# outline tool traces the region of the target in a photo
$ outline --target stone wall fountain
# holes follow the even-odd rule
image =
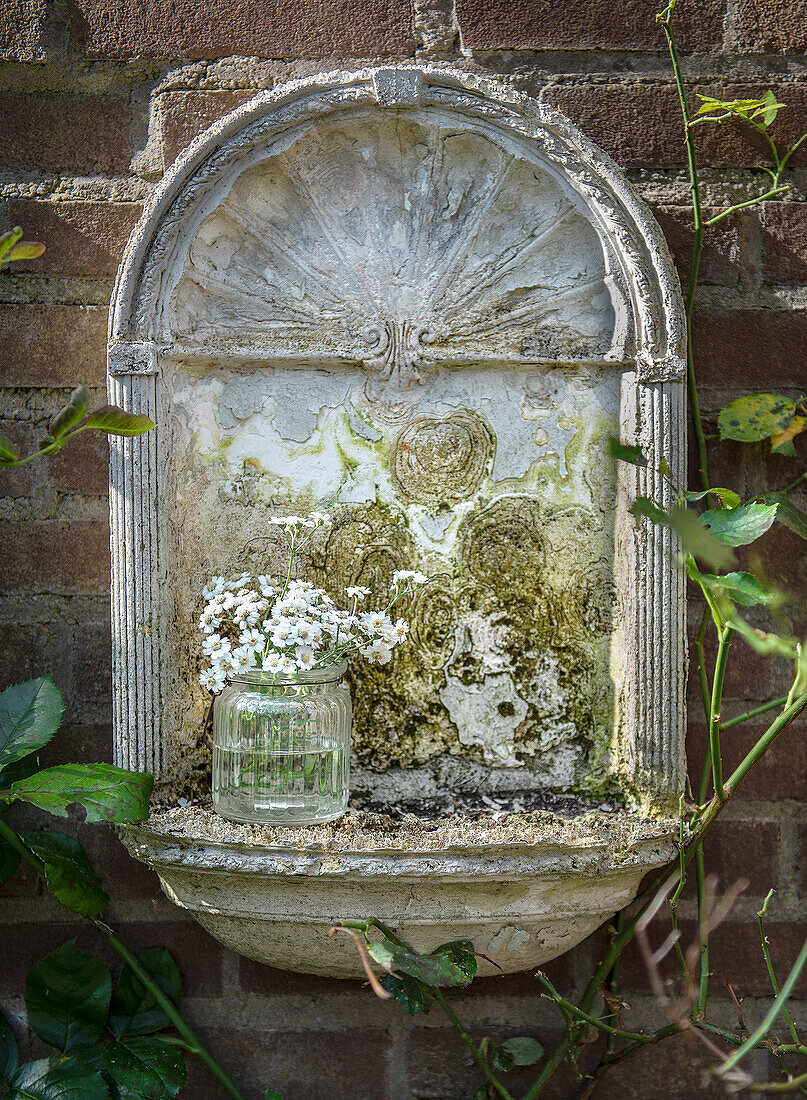
[[[166,175],[132,237],[119,273],[110,328],[109,386],[115,402],[152,416],[159,428],[143,437],[115,442],[111,467],[116,762],[156,772],[160,801],[149,821],[122,834],[131,852],[155,868],[167,893],[228,946],[275,966],[345,977],[361,974],[349,948],[326,937],[332,919],[378,916],[422,948],[465,936],[506,972],[535,966],[574,945],[633,897],[642,875],[674,853],[683,778],[684,593],[672,535],[629,515],[636,494],[667,500],[669,490],[653,470],[619,466],[607,454],[610,435],[636,443],[683,482],[683,315],[677,280],[659,230],[614,163],[561,116],[501,86],[446,68],[403,66],[324,75],[260,95],[204,133]],[[216,818],[204,797],[211,756],[204,718],[209,700],[197,685],[199,592],[212,572],[269,571],[278,549],[267,518],[314,508],[333,513],[334,528],[310,553],[306,573],[340,596],[347,584],[383,585],[395,568],[418,568],[431,578],[412,606],[413,642],[388,670],[355,672],[355,811],[329,826],[287,829],[238,826]]]

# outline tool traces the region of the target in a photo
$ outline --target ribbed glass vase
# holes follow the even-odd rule
[[[328,668],[299,673],[293,676],[276,676],[261,670],[237,674],[216,699],[214,706],[212,791],[215,810],[223,817],[239,822],[284,825],[310,824],[335,819],[345,812],[348,800],[351,721],[351,702],[349,689],[343,678],[348,666],[343,661]]]

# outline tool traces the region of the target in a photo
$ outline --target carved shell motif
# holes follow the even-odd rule
[[[572,361],[618,355],[615,333],[624,310],[603,243],[577,208],[575,196],[535,161],[535,152],[503,147],[469,125],[453,125],[427,112],[406,116],[375,110],[318,122],[304,131],[289,147],[245,169],[198,229],[172,300],[171,335],[180,347],[204,351],[235,345],[281,359],[357,361],[391,388],[407,389],[432,363],[506,359]]]

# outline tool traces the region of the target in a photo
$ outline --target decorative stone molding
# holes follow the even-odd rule
[[[388,677],[357,670],[354,788],[367,805],[432,799],[447,792],[505,800],[520,792],[575,792],[577,812],[621,789],[636,828],[636,851],[575,878],[581,852],[548,841],[560,879],[546,877],[543,863],[512,863],[514,900],[525,875],[524,949],[506,969],[535,965],[585,935],[629,896],[645,869],[667,858],[675,841],[675,808],[684,783],[685,591],[673,535],[629,514],[638,493],[669,503],[669,484],[653,472],[664,458],[678,484],[684,483],[685,326],[678,282],[659,229],[614,163],[557,113],[489,80],[445,68],[405,65],[317,76],[259,95],[198,137],[156,188],[119,269],[110,319],[109,384],[112,400],[157,421],[156,432],[113,443],[111,470],[115,761],[154,772],[165,795],[204,785],[209,762],[202,734],[206,701],[195,680],[197,598],[206,572],[267,566],[276,550],[265,521],[271,510],[335,509],[336,526],[307,565],[330,586],[382,582],[394,568],[422,568],[431,578],[411,608],[412,645]],[[280,887],[303,876],[314,899],[323,862],[239,838],[235,845],[173,837],[156,821],[128,834],[135,853],[158,867],[167,891],[237,950],[265,919],[263,960],[288,966],[275,937],[302,892]],[[405,900],[389,875],[435,875],[421,923],[429,943],[453,873],[463,882],[510,857],[492,842],[470,858],[394,857],[339,858],[349,889],[397,906]],[[483,872],[473,916],[493,945],[502,919],[491,871]],[[607,456],[607,437],[617,432],[648,454],[648,468],[618,467]],[[270,913],[254,872],[260,865],[283,903]],[[310,902],[312,936],[320,942],[325,901]],[[643,813],[660,822],[649,847],[640,840]],[[568,907],[558,907],[556,881],[568,892]]]

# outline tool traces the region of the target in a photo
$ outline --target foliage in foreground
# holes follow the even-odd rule
[[[700,591],[706,605],[695,645],[695,663],[708,730],[708,742],[692,806],[681,801],[679,857],[675,865],[662,871],[609,928],[609,946],[577,1004],[562,995],[542,972],[535,975],[544,995],[558,1007],[566,1031],[562,1042],[546,1055],[534,1040],[518,1038],[500,1046],[485,1039],[477,1044],[459,1020],[442,989],[470,984],[477,967],[471,943],[445,945],[431,956],[417,955],[393,931],[372,918],[338,925],[352,931],[369,972],[369,958],[389,972],[380,984],[374,976],[369,980],[378,996],[391,997],[411,1016],[437,1003],[471,1052],[483,1078],[473,1100],[514,1099],[503,1077],[515,1065],[541,1065],[522,1100],[538,1100],[561,1064],[568,1063],[580,1081],[580,1100],[591,1096],[610,1067],[673,1035],[687,1034],[707,1075],[723,1083],[728,1092],[807,1092],[807,1072],[789,1073],[787,1056],[807,1057],[807,1049],[786,1007],[807,960],[807,940],[781,986],[773,966],[764,923],[773,890],[758,913],[760,948],[770,979],[773,1000],[758,1027],[749,1034],[737,999],[738,1027],[720,1027],[707,1020],[710,972],[709,939],[742,886],[730,888],[721,900],[714,898],[714,883],[706,874],[702,841],[734,793],[783,731],[807,708],[807,645],[790,631],[784,609],[788,598],[758,569],[743,567],[737,558],[779,522],[807,541],[807,514],[793,503],[790,495],[807,480],[805,471],[783,486],[745,500],[733,489],[710,484],[707,459],[707,442],[696,383],[691,325],[705,230],[732,214],[788,192],[783,177],[792,157],[807,135],[782,153],[768,132],[783,106],[770,91],[758,99],[726,101],[704,96],[695,114],[690,113],[672,28],[675,0],[657,17],[667,39],[682,111],[689,168],[695,237],[685,301],[688,335],[687,388],[698,455],[699,489],[691,492],[673,482],[669,465],[663,458],[657,472],[666,480],[672,502],[639,497],[631,508],[637,519],[673,530],[681,545],[681,566]],[[692,134],[695,126],[738,121],[762,135],[770,151],[769,186],[756,197],[727,207],[707,219],[702,214],[699,179]],[[727,405],[718,415],[718,437],[756,446],[768,440],[773,453],[795,457],[794,439],[807,429],[807,397],[752,393]],[[733,644],[748,646],[761,655],[791,661],[792,679],[788,693],[728,720],[722,717],[725,674]],[[636,942],[666,1024],[652,1031],[632,1030],[624,1021],[629,1006],[619,996],[618,973],[623,951]],[[766,713],[777,715],[731,774],[725,777],[720,737],[726,730]],[[696,879],[698,939],[685,951],[681,943],[676,911],[689,873]],[[758,1049],[768,1050],[781,1064],[783,1080],[756,1084],[741,1062]],[[639,448],[613,440],[612,457],[639,467],[649,463]],[[580,1049],[598,1037],[603,1041],[599,1062],[586,1074],[577,1065]],[[650,941],[653,920],[666,911],[672,927],[660,947],[654,949]],[[678,976],[674,989],[662,976],[660,965],[670,956],[675,960]],[[706,644],[713,639],[717,650],[713,667],[706,661]],[[780,1023],[788,1030],[785,1039],[772,1031]]]

